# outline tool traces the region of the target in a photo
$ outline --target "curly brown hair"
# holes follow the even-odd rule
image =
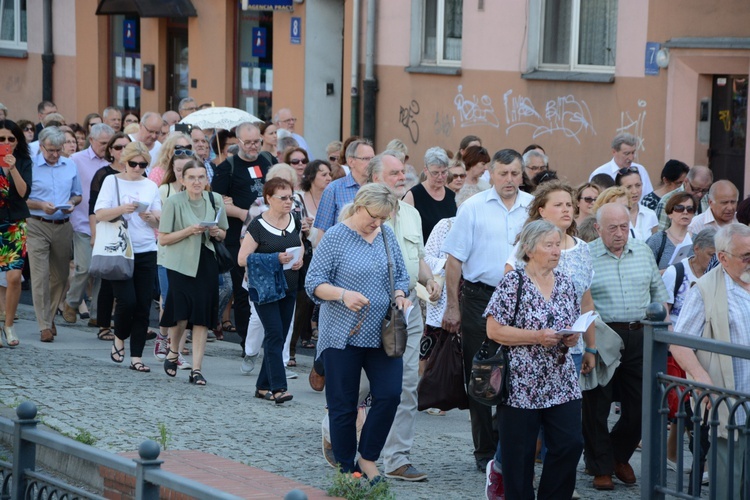
[[[575,188],[565,182],[558,180],[550,180],[539,185],[534,192],[534,198],[529,206],[529,216],[525,224],[527,224],[533,221],[543,219],[538,209],[544,208],[548,201],[551,193],[561,191],[566,192],[572,197],[570,198],[575,208],[577,192]],[[566,231],[569,236],[575,236],[577,231],[573,213],[571,213],[571,224]]]

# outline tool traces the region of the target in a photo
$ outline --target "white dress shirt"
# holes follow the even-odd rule
[[[589,177],[589,182],[596,175],[604,173],[610,175],[614,180],[620,167],[616,164],[613,157],[613,159],[594,170]],[[630,165],[637,168],[641,177],[643,188],[641,197],[641,201],[644,196],[650,193],[654,190],[647,171],[644,166],[643,166],[634,162]]]

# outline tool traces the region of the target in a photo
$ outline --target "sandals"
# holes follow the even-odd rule
[[[312,340],[318,340],[319,334],[319,332],[317,327],[313,327],[315,328],[312,328],[312,332],[311,336]]]
[[[222,330],[226,332],[235,332],[237,331],[235,326],[233,325],[231,321],[227,320],[222,322]]]
[[[273,399],[273,394],[268,390],[264,393],[262,393],[258,390],[256,389],[254,396],[256,398],[272,401]]]
[[[300,344],[301,347],[304,348],[311,349],[315,349],[315,343],[310,340],[302,340]]]
[[[275,393],[274,393],[272,397],[272,398],[276,405],[282,404],[293,399],[293,395],[285,391],[280,391]]]
[[[178,361],[179,353],[171,349],[168,349],[168,354],[164,361],[163,368],[166,374],[170,377],[175,377],[178,369]],[[178,356],[170,360],[169,355],[171,353],[178,354]]]
[[[289,367],[295,367],[297,366],[296,359],[295,357],[290,357],[289,361],[288,361],[286,366]]]
[[[124,344],[121,349],[117,349],[114,339],[112,345],[112,350],[110,354],[111,360],[116,363],[122,363],[124,359],[124,354],[125,348]]]
[[[197,386],[206,386],[207,382],[200,370],[191,370],[189,378],[189,383],[193,384]]]
[[[138,361],[140,362],[131,363],[129,368],[132,370],[140,372],[147,373],[151,371],[150,368],[145,365],[142,362]]]
[[[113,341],[115,337],[110,328],[102,327],[100,327],[98,332],[97,337],[99,340],[108,341]]]

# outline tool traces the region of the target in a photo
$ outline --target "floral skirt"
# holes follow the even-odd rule
[[[24,258],[26,255],[26,241],[27,227],[26,223],[23,219],[22,221],[7,222],[7,221],[0,223],[0,271],[22,270],[24,265]]]

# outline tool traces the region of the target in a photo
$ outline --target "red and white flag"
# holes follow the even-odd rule
[[[260,167],[258,166],[248,167],[248,171],[252,179],[262,179],[263,177],[262,171]]]

